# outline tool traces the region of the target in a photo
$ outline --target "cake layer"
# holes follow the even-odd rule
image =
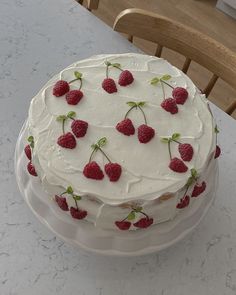
[[[205,98],[186,75],[163,59],[139,54],[121,54],[119,55],[100,55],[76,63],[67,68],[53,78],[32,100],[29,112],[29,125],[30,133],[34,138],[33,160],[38,174],[45,185],[65,189],[69,186],[73,187],[75,193],[82,196],[81,204],[88,197],[93,199],[95,204],[102,205],[93,222],[98,223],[97,215],[102,215],[104,219],[99,219],[102,224],[108,224],[105,217],[111,211],[104,208],[129,202],[141,202],[142,205],[149,201],[158,202],[157,199],[167,193],[175,194],[182,190],[191,175],[190,171],[193,167],[199,175],[203,174],[215,149],[215,143],[214,122]],[[88,162],[92,151],[91,146],[104,136],[107,140],[107,144],[102,148],[111,161],[120,164],[122,171],[120,179],[115,182],[111,182],[108,177],[98,180],[86,178],[83,173],[84,167]],[[58,137],[62,134],[62,124],[55,119],[60,115],[65,115],[71,111],[76,112],[76,118],[88,122],[87,135],[78,139],[75,149],[65,149],[57,144]],[[140,143],[137,136],[137,127],[144,123],[143,113],[135,109],[129,113],[129,117],[132,121],[136,130],[134,136],[126,136],[117,131],[115,127],[124,117],[129,108],[126,103],[132,101],[136,102],[145,101],[144,110],[148,125],[155,129],[155,136],[146,144]],[[176,173],[169,168],[169,160],[168,145],[160,139],[170,137],[175,133],[180,134],[180,142],[191,144],[194,154],[192,160],[184,163],[189,169],[184,173]],[[168,82],[172,87],[182,87],[188,90],[188,98],[183,105],[178,105],[179,112],[173,115],[162,108],[163,90],[159,82],[154,86],[149,82],[155,77],[163,77],[163,75],[170,75]],[[65,96],[57,97],[53,95],[53,85],[59,80],[72,81],[75,71],[82,73],[83,84],[82,89],[84,96],[77,105],[69,105],[66,101]],[[133,75],[134,79],[133,83],[125,87],[117,85],[117,93],[108,94],[102,87],[103,80],[106,76],[106,61],[113,63],[119,63],[122,69],[129,70]],[[96,153],[96,161],[102,168],[108,162],[102,153]],[[120,71],[112,67],[109,71],[109,76],[118,81]],[[171,150],[173,157],[179,156],[178,144],[171,144]],[[172,88],[165,85],[164,93],[166,98],[171,96]],[[165,219],[173,218],[176,213],[174,209],[162,209],[166,212],[171,212]],[[69,132],[71,123],[68,119],[65,123],[65,130]],[[70,89],[78,89],[79,84],[75,82],[70,85]],[[173,202],[173,208],[176,207],[176,197]]]

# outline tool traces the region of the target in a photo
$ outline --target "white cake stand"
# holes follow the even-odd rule
[[[148,229],[125,232],[114,230],[102,230],[97,228],[92,224],[86,221],[73,220],[70,216],[60,209],[50,195],[45,192],[38,177],[30,176],[26,170],[27,160],[24,153],[24,146],[26,145],[27,131],[27,123],[25,123],[22,128],[17,141],[15,153],[15,170],[17,182],[21,193],[30,208],[40,221],[50,229],[54,233],[62,239],[69,243],[87,250],[104,255],[125,256],[132,256],[148,254],[159,251],[168,247],[181,240],[197,226],[207,212],[215,197],[215,192],[205,196],[202,200],[198,206],[193,206],[187,210],[183,210],[174,220],[152,226]],[[217,175],[215,182],[219,176]]]

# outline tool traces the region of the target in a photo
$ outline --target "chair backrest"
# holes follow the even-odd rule
[[[235,89],[236,89],[236,54],[232,51],[220,43],[196,30],[157,14],[140,9],[133,8],[122,11],[117,17],[114,23],[113,27],[116,31],[128,34],[131,41],[132,41],[133,36],[148,40],[158,44],[156,56],[161,56],[162,47],[166,47],[175,51],[185,56],[186,58],[182,70],[186,73],[192,60],[196,62],[214,74],[203,92],[208,96],[219,77]]]

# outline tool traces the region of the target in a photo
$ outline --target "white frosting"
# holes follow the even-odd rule
[[[215,147],[214,123],[205,98],[186,75],[163,59],[139,54],[122,54],[118,55],[101,55],[73,64],[54,77],[32,100],[29,113],[29,123],[30,133],[34,136],[35,144],[33,159],[41,179],[49,185],[64,187],[71,185],[77,194],[94,197],[108,205],[120,204],[132,200],[154,200],[166,192],[176,192],[184,186],[190,174],[190,169],[194,167],[199,173],[203,172],[210,155]],[[113,162],[119,163],[122,167],[121,178],[116,182],[112,182],[105,176],[103,180],[99,181],[86,178],[82,172],[89,159],[92,150],[90,146],[102,137],[106,137],[108,142],[104,150]],[[123,119],[128,109],[126,102],[131,101],[146,101],[147,105],[144,110],[147,117],[148,125],[154,128],[156,133],[155,137],[147,144],[138,143],[137,133],[133,136],[124,136],[115,129],[116,124]],[[182,174],[171,171],[168,167],[169,159],[167,144],[160,142],[161,137],[171,136],[175,132],[181,133],[181,142],[191,143],[194,148],[194,158],[187,164],[189,170]],[[189,94],[189,98],[183,106],[179,106],[179,112],[173,115],[163,110],[160,105],[163,98],[160,85],[153,86],[149,84],[152,77],[170,74],[173,78],[169,81],[172,85],[186,88]],[[70,111],[76,111],[77,118],[87,121],[89,125],[86,136],[77,140],[77,147],[71,150],[60,147],[57,143],[57,139],[62,133],[62,124],[56,121],[56,116],[68,113]],[[126,87],[118,87],[118,93],[108,94],[102,89],[101,85],[105,75],[105,60],[121,63],[122,68],[130,70],[134,77],[134,82]],[[67,104],[65,97],[55,97],[52,93],[54,82],[60,79],[69,81],[73,79],[75,70],[83,74],[83,90],[84,96],[78,105],[72,106]],[[135,110],[129,114],[136,128],[143,123],[143,118],[140,112]],[[102,168],[107,162],[105,158],[98,152],[95,158]],[[108,74],[117,81],[120,73],[117,69],[111,69]],[[171,147],[173,156],[178,156],[177,145],[173,144]],[[165,87],[167,97],[171,95],[171,89]],[[69,132],[71,122],[67,122],[65,128]],[[79,88],[76,82],[71,85],[71,89]]]

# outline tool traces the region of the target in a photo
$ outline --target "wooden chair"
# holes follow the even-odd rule
[[[87,9],[90,11],[98,9],[99,1],[100,0],[87,0]],[[84,0],[76,0],[79,4],[83,5]]]
[[[231,86],[236,90],[236,54],[217,41],[203,34],[196,30],[186,26],[180,23],[154,13],[139,9],[133,8],[122,11],[117,17],[112,28],[116,31],[128,34],[128,38],[132,43],[133,39],[133,36],[154,42],[158,44],[156,49],[155,56],[160,57],[164,46],[175,51],[185,56],[186,58],[182,68],[183,73],[187,73],[192,60],[196,62],[213,73],[212,77],[203,91],[203,92],[207,97],[209,95],[219,77]],[[231,115],[236,108],[236,100],[227,107],[226,112]]]

